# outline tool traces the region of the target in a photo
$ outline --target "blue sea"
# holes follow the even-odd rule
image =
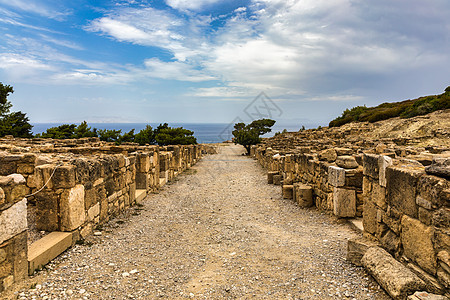
[[[231,140],[232,136],[231,132],[233,129],[234,124],[222,123],[169,123],[169,127],[181,127],[193,131],[198,143],[216,143]],[[158,123],[88,123],[88,126],[92,128],[112,130],[121,130],[122,134],[134,129],[136,133],[145,128],[147,124],[155,128],[160,124]],[[285,125],[281,124],[279,125],[275,124],[271,130],[273,131],[263,136],[268,137],[273,136],[276,132],[280,132],[286,129],[289,131],[298,131],[301,126],[295,125]],[[33,127],[32,131],[35,134],[44,132],[49,128],[61,125],[63,123],[32,123]]]

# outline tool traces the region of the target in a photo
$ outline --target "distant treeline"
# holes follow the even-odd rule
[[[445,89],[444,94],[421,97],[417,99],[391,103],[384,103],[374,107],[358,106],[351,109],[346,109],[341,116],[333,120],[329,123],[329,127],[338,127],[351,122],[374,122],[388,119],[396,117],[409,118],[420,115],[424,115],[438,110],[449,109],[450,107],[450,86]]]
[[[99,137],[101,141],[112,142],[118,144],[127,143],[137,143],[141,145],[155,145],[157,144],[162,146],[167,145],[180,145],[197,144],[196,138],[193,136],[194,132],[181,127],[175,128],[169,127],[167,123],[161,124],[155,129],[148,125],[136,134],[134,133],[135,129],[133,129],[128,132],[122,134],[122,130],[110,130],[93,128],[89,127],[85,120],[80,125],[72,124],[65,124],[55,127],[48,128],[46,132],[34,135],[37,138],[70,139],[75,139],[89,137]]]

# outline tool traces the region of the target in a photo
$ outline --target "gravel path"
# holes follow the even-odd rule
[[[15,297],[22,299],[182,299],[251,299],[390,299],[362,269],[351,265],[345,261],[347,240],[358,235],[345,224],[314,209],[300,209],[290,200],[282,200],[280,187],[267,184],[264,170],[253,160],[240,155],[242,148],[231,145],[221,147],[218,155],[208,156],[191,169],[161,190],[158,194],[150,195],[141,206],[134,207],[102,228],[101,236],[94,236],[83,245],[77,245],[52,262],[48,267],[26,283],[28,288],[17,291]]]

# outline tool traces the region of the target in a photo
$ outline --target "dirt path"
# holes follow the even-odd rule
[[[23,289],[16,293],[18,298],[29,299],[151,299],[157,298],[172,299],[194,298],[199,299],[337,299],[390,299],[361,268],[354,267],[345,261],[347,239],[357,236],[348,226],[314,209],[300,209],[292,201],[281,199],[280,187],[267,184],[264,170],[253,160],[239,155],[242,150],[236,146],[220,147],[220,154],[206,157],[189,171],[167,186],[158,194],[152,195],[139,207],[133,208],[104,227],[101,236],[92,237],[92,244],[78,245],[61,256],[44,271],[28,283],[35,282],[35,289]]]

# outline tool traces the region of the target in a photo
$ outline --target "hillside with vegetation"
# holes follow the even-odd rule
[[[407,100],[399,102],[385,103],[379,105],[375,107],[358,106],[344,111],[341,116],[333,120],[329,123],[329,127],[338,127],[351,122],[368,122],[372,123],[397,117],[404,118],[409,118],[422,115],[425,115],[435,111],[442,110],[450,108],[450,86],[445,89],[444,94],[436,95],[426,96],[411,100]]]

